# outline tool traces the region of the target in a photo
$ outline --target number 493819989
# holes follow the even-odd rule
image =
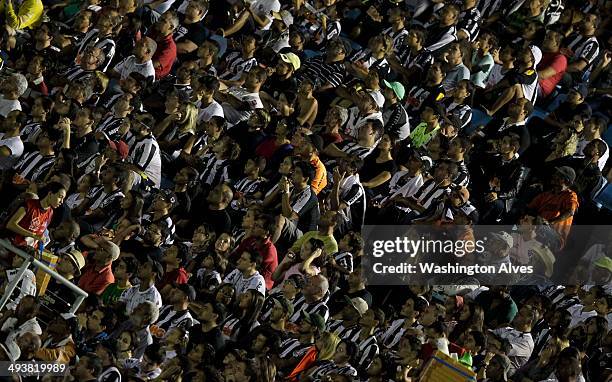
[[[67,364],[57,363],[48,363],[37,361],[17,361],[13,362],[0,362],[0,376],[4,377],[11,376],[64,376],[68,369]]]

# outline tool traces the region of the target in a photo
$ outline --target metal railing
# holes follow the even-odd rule
[[[24,261],[13,279],[7,286],[1,299],[0,300],[0,311],[2,311],[16,288],[23,278],[26,271],[32,265],[47,274],[72,291],[77,296],[68,313],[75,313],[82,302],[88,295],[88,293],[84,291],[73,283],[65,278],[61,275],[33,256],[14,246],[8,241],[4,239],[0,239],[0,246],[9,251],[21,257]]]

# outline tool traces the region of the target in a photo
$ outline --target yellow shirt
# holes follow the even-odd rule
[[[24,0],[18,7],[17,14],[15,11],[15,6],[14,1],[0,0],[0,14],[4,13],[5,23],[10,27],[16,30],[20,30],[26,28],[31,28],[36,26],[40,23],[43,13],[44,7],[41,0]]]

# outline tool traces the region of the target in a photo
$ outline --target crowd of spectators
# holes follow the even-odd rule
[[[43,381],[181,381],[260,382],[285,381],[415,381],[436,350],[448,355],[475,372],[479,382],[604,382],[612,380],[612,231],[599,235],[584,248],[577,248],[578,227],[612,223],[612,198],[609,119],[612,94],[612,0],[43,0],[0,0],[0,238],[50,264],[57,273],[89,294],[74,313],[68,313],[78,295],[54,277],[44,283],[36,269],[19,272],[25,258],[5,248],[0,253],[2,290],[20,280],[0,314],[0,360],[61,363],[69,366],[66,377],[43,377]],[[547,276],[518,286],[478,283],[389,286],[368,284],[363,225],[461,226],[465,238],[480,225],[518,226],[514,234],[498,233],[488,249],[500,262],[533,266]],[[26,375],[2,380],[37,380]]]

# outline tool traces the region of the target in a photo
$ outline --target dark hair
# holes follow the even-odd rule
[[[359,348],[354,342],[347,339],[342,339],[338,345],[338,346],[341,344],[345,344],[346,350],[347,356],[348,354],[349,359],[348,363],[352,365],[356,363],[358,355],[359,355]]]
[[[364,242],[363,238],[359,232],[354,231],[350,231],[345,235],[348,235],[349,239],[348,244],[352,249],[354,252],[358,252],[362,250],[364,247]]]
[[[57,182],[50,182],[41,190],[40,194],[44,197],[48,196],[51,193],[55,194],[62,190],[67,191],[65,185],[61,183]]]
[[[128,220],[134,224],[140,223],[142,217],[142,213],[144,205],[144,199],[143,195],[139,192],[134,190],[130,190],[129,193],[132,196],[133,200],[132,206],[131,204],[125,212],[125,215]]]
[[[198,84],[203,87],[209,91],[213,91],[214,92],[218,90],[219,90],[220,84],[219,80],[215,77],[207,75],[199,78],[197,80]]]
[[[304,177],[308,179],[310,184],[310,182],[314,179],[315,174],[315,170],[311,164],[307,162],[303,161],[296,161],[298,162],[294,163],[294,168],[299,168],[301,171]]]
[[[102,372],[103,368],[102,362],[98,355],[92,352],[90,352],[84,355],[85,358],[86,356],[87,362],[86,366],[93,376],[97,376]]]
[[[470,336],[471,334],[474,339],[474,343],[475,341],[476,345],[482,348],[486,348],[486,337],[483,332],[479,331],[470,331]]]
[[[126,256],[119,260],[124,262],[126,267],[126,273],[133,275],[137,272],[139,265],[137,261],[134,258]]]
[[[323,241],[319,239],[317,239],[313,237],[309,239],[309,242],[313,251],[317,249],[324,249],[324,245],[325,245]]]
[[[251,262],[254,262],[256,265],[256,267],[259,267],[261,264],[263,260],[261,255],[258,251],[250,250],[245,250],[241,252],[244,253],[248,253],[250,257]]]
[[[417,25],[413,25],[408,29],[411,31],[416,35],[420,43],[423,44],[425,41],[427,37],[427,31],[423,26]]]
[[[146,347],[144,354],[148,357],[151,362],[156,364],[160,364],[164,361],[165,355],[163,350],[159,344],[154,343]]]

